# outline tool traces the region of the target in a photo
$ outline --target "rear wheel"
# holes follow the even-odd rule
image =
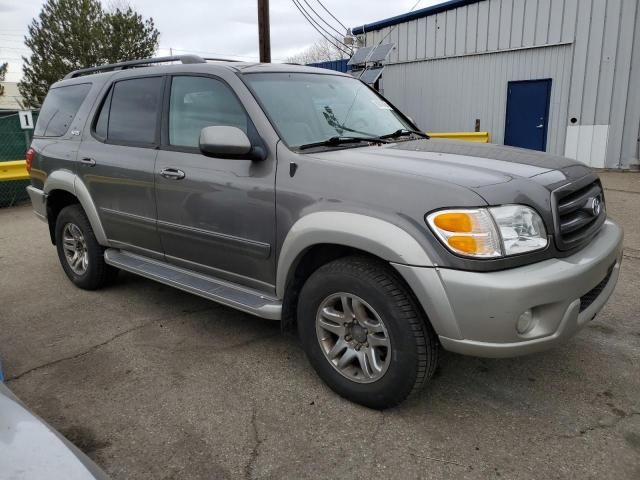
[[[298,321],[300,337],[309,360],[321,378],[337,393],[353,401],[372,408],[383,409],[397,405],[419,389],[432,375],[437,363],[438,345],[435,333],[408,290],[396,273],[383,263],[363,257],[347,257],[325,265],[312,274],[301,290],[298,306]]]
[[[69,279],[78,287],[89,290],[95,290],[111,282],[117,274],[117,270],[104,262],[104,248],[98,244],[86,214],[80,205],[75,204],[66,207],[60,211],[56,220],[55,233],[57,253],[62,266]]]

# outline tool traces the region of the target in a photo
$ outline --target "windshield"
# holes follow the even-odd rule
[[[385,101],[357,79],[333,75],[296,73],[265,73],[261,74],[247,74],[245,77],[266,110],[274,125],[288,146],[293,148],[339,136],[360,137],[375,137],[392,133],[400,129],[414,129],[411,125]]]

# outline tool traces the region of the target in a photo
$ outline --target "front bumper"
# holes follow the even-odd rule
[[[573,335],[596,316],[611,295],[617,282],[622,255],[622,228],[608,220],[588,246],[568,257],[548,260],[527,266],[497,272],[483,273],[437,268],[425,268],[394,264],[413,290],[425,310],[445,349],[462,354],[487,357],[509,357],[537,352],[550,347]],[[533,327],[524,334],[518,333],[516,326],[519,316],[529,309],[533,316]]]

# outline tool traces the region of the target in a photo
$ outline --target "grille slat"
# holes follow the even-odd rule
[[[571,233],[586,226],[590,224],[594,221],[593,217],[591,215],[580,212],[576,214],[571,216],[566,220],[563,221],[561,216],[560,230],[564,234]]]
[[[586,177],[586,178],[556,190],[552,193],[556,234],[556,244],[559,250],[569,250],[583,245],[595,235],[605,221],[606,216],[603,192],[601,185],[597,177]],[[601,205],[600,212],[595,216],[592,207],[593,199],[598,199]]]
[[[591,185],[586,191],[582,189],[562,199],[562,204],[558,206],[558,213],[562,216],[582,208],[586,198],[595,196],[601,193],[601,190],[595,185]]]

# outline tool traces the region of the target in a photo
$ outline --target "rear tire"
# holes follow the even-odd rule
[[[97,241],[85,212],[79,204],[75,204],[63,208],[57,216],[55,228],[56,249],[63,269],[70,280],[78,287],[87,290],[93,290],[98,289],[112,282],[117,275],[118,270],[106,264],[104,260],[104,249]]]
[[[368,258],[354,256],[336,260],[321,267],[310,276],[300,292],[297,316],[300,339],[310,362],[320,377],[338,394],[352,401],[374,409],[383,409],[395,406],[420,389],[433,374],[437,365],[439,347],[436,334],[412,295],[399,276],[385,263]]]

